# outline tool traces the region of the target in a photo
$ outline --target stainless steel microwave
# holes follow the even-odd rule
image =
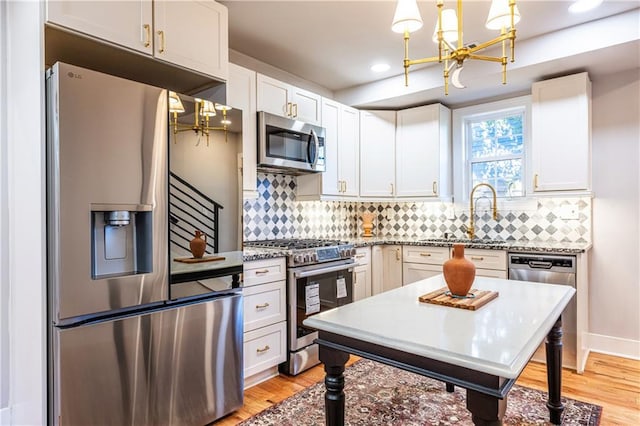
[[[325,171],[325,129],[311,124],[278,116],[262,111],[258,113],[258,167],[262,170],[293,174],[313,173]]]

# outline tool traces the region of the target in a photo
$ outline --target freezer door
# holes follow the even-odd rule
[[[69,425],[205,425],[243,405],[242,319],[242,296],[237,294],[207,301],[160,310],[136,316],[64,329],[55,329],[54,336],[54,424]]]
[[[52,321],[63,325],[66,319],[166,300],[168,292],[168,160],[168,103],[166,90],[62,63],[56,63],[48,73],[47,83],[47,219],[49,258],[48,278],[52,296]]]

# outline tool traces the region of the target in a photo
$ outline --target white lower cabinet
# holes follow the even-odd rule
[[[428,278],[442,273],[442,265],[449,257],[449,249],[445,247],[417,246],[403,246],[403,286],[426,278]]]
[[[402,286],[402,247],[399,245],[380,245],[372,247],[372,294],[375,295]]]
[[[361,247],[356,249],[356,265],[354,268],[353,301],[356,301],[371,296],[372,292],[372,280],[371,257],[371,247]]]
[[[245,262],[243,270],[244,328],[244,367],[245,389],[279,374],[278,365],[286,360],[286,269],[285,258],[277,258]]]
[[[465,248],[465,257],[476,265],[476,276],[507,279],[508,275],[507,270],[507,256],[506,251],[502,250],[482,249],[469,249]]]

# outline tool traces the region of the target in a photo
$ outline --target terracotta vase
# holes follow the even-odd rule
[[[450,291],[453,295],[463,297],[467,295],[474,281],[476,269],[474,264],[464,257],[464,244],[453,244],[453,257],[445,262],[443,266],[443,272],[445,280]]]
[[[362,218],[363,222],[362,227],[364,232],[363,236],[366,237],[370,237],[374,234],[372,234],[373,227],[374,229],[373,220],[375,215],[373,213],[367,212],[362,213]]]
[[[194,258],[202,258],[205,252],[206,248],[206,235],[200,231],[196,229],[194,238],[190,242],[190,250]]]

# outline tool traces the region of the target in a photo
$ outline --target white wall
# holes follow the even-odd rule
[[[0,278],[0,378],[0,424],[41,425],[46,423],[46,322],[45,287],[44,160],[45,122],[44,118],[43,3],[30,1],[10,1],[1,3],[0,22],[0,52],[1,56],[0,77]]]
[[[242,151],[241,140],[236,133],[228,133],[228,141],[225,142],[224,133],[220,131],[213,131],[210,135],[210,145],[206,146],[206,138],[202,138],[200,144],[196,147],[196,136],[191,132],[186,132],[176,135],[170,134],[170,170],[225,207],[219,213],[220,226],[219,231],[219,251],[234,251],[239,249],[238,240],[238,233],[241,227],[239,203],[241,188],[238,184],[237,175],[237,154]],[[177,135],[176,144],[173,140]]]
[[[611,75],[592,81],[592,122],[593,188],[595,196],[593,203],[593,247],[590,268],[590,347],[596,351],[623,354],[640,358],[640,99],[640,68]]]

